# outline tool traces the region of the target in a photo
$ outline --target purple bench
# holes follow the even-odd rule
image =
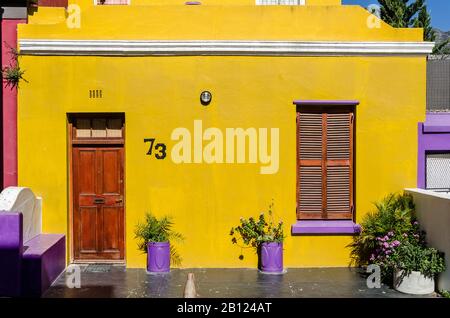
[[[7,296],[16,297],[20,296],[31,297],[39,297],[47,290],[54,281],[65,269],[65,236],[61,234],[40,234],[26,242],[22,242],[23,232],[23,218],[21,213],[7,212],[0,212],[0,296]]]

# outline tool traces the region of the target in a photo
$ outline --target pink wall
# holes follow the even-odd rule
[[[67,7],[68,3],[68,0],[39,0],[38,2],[38,6],[59,7]]]
[[[2,84],[3,95],[2,93],[3,119],[3,188],[17,185],[17,88],[6,87],[6,83],[4,80]],[[2,52],[1,61],[2,67],[10,65],[14,65],[13,57],[8,46],[16,48],[17,46],[17,24],[27,22],[23,19],[6,19],[1,21],[2,43]]]

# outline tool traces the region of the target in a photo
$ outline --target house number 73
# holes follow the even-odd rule
[[[166,158],[167,154],[166,152],[167,148],[166,144],[162,143],[159,143],[155,144],[155,138],[145,138],[143,143],[149,143],[149,149],[147,153],[146,154],[150,156],[154,155],[156,159],[160,160]]]

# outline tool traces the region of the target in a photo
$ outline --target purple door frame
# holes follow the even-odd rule
[[[417,187],[424,189],[426,188],[426,154],[436,152],[450,152],[450,113],[427,113],[425,123],[418,123],[418,174]]]

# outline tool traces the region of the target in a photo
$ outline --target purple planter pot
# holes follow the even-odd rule
[[[170,242],[150,242],[147,246],[147,271],[153,273],[165,273],[170,272]]]
[[[262,243],[259,250],[259,267],[260,271],[268,273],[284,273],[283,264],[283,243],[270,242],[272,243]]]

